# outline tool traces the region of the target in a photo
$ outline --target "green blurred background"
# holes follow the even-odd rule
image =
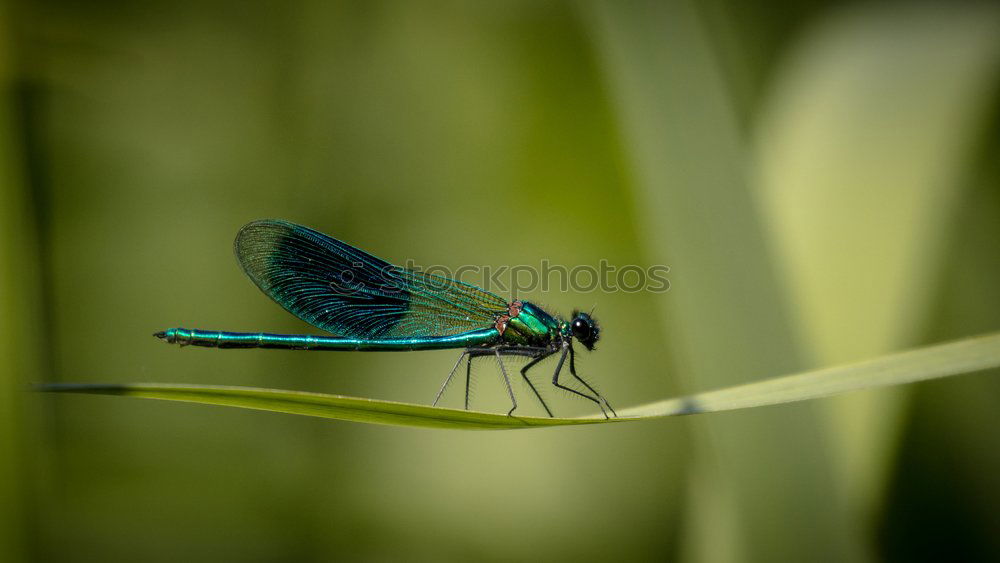
[[[251,385],[429,402],[456,354],[313,354],[277,351],[178,350],[149,336],[169,326],[298,333],[308,330],[246,281],[232,257],[231,241],[242,223],[275,216],[309,225],[394,261],[452,266],[554,263],[670,265],[670,293],[534,293],[522,296],[561,312],[594,306],[604,331],[598,351],[581,356],[581,369],[618,407],[853,360],[1000,328],[1000,5],[993,3],[839,3],[820,0],[665,2],[90,2],[6,0],[0,4],[0,335],[0,559],[57,561],[602,560],[760,561],[1000,560],[1000,385],[995,372],[802,404],[627,425],[488,433],[377,427],[231,409],[103,397],[38,396],[23,392],[29,381],[150,381]],[[476,406],[499,409],[504,399],[494,368],[479,368]],[[560,414],[588,413],[588,406],[543,387]]]

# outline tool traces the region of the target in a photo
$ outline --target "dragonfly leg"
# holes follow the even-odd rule
[[[522,369],[521,373],[549,416],[553,415],[535,387],[526,374],[527,369],[553,353],[549,349],[540,347],[526,347],[517,346],[513,347],[481,348],[469,348],[464,352],[467,358],[466,381],[466,410],[468,410],[471,379],[471,363],[472,359],[485,356],[497,356],[508,392],[514,406],[508,413],[509,415],[516,409],[517,405],[509,378],[502,360],[502,356],[523,356],[528,357],[532,360]]]
[[[522,376],[529,386],[549,416],[554,417],[552,412],[547,405],[533,384],[528,377],[527,371],[536,364],[548,357],[552,353],[542,353],[544,354],[534,356],[532,360],[520,370]]]
[[[436,396],[431,406],[436,406],[451,381],[461,362],[469,353],[468,351],[463,351],[455,365],[444,382]],[[466,394],[466,408],[468,408],[468,388]]]
[[[518,405],[512,389],[511,383],[506,370],[499,350],[495,350],[496,357],[500,367],[508,393],[512,403],[512,407],[506,415],[511,416],[514,410],[516,410]]]
[[[527,347],[518,346],[514,347],[500,347],[496,349],[499,354],[505,355],[522,356],[530,358],[530,362],[519,371],[546,412],[550,417],[554,416],[536,388],[527,375],[527,371],[537,363],[554,353],[551,349],[542,347]]]
[[[591,396],[572,388],[563,385],[559,383],[559,376],[563,365],[568,354],[571,349],[569,345],[564,346],[553,377],[553,385],[559,388],[563,389],[594,402],[599,406],[606,418],[609,418],[601,401],[595,397]]]
[[[575,368],[575,355],[573,347],[569,346],[570,368],[570,373],[575,378],[596,396],[611,412],[617,419],[617,413],[605,398],[600,393],[577,374]]]
[[[470,402],[471,374],[471,363],[473,359],[485,356],[491,356],[495,353],[493,349],[475,348],[468,348],[464,354],[467,360],[466,371],[465,406],[468,411]],[[461,363],[461,357],[459,361]]]
[[[471,365],[472,355],[467,353],[466,381],[465,392],[465,410],[469,410],[469,400],[471,377]]]

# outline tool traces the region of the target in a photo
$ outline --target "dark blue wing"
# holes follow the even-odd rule
[[[452,335],[492,326],[497,315],[506,311],[508,305],[502,298],[471,285],[398,267],[312,229],[281,220],[260,220],[245,225],[238,234],[234,245],[237,258],[245,272],[264,293],[297,317],[325,331],[353,338],[391,338]]]

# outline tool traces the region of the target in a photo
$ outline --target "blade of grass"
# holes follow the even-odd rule
[[[623,410],[619,418],[606,419],[595,416],[571,418],[510,417],[505,415],[307,392],[221,386],[141,383],[131,384],[47,384],[36,387],[39,391],[116,395],[238,407],[358,422],[406,426],[471,429],[505,429],[634,421],[683,415],[726,411],[815,399],[858,390],[904,384],[1000,367],[1000,332],[889,355],[858,363],[817,370],[660,401]]]

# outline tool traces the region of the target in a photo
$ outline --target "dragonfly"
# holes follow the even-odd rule
[[[600,327],[591,314],[575,310],[569,322],[527,301],[516,299],[509,301],[476,286],[442,276],[396,266],[351,245],[304,226],[275,218],[250,222],[240,229],[234,243],[234,253],[245,274],[270,298],[304,322],[333,335],[252,333],[172,328],[153,334],[168,343],[214,348],[252,348],[333,351],[405,351],[459,349],[463,351],[432,402],[435,407],[465,360],[465,409],[469,410],[469,392],[473,359],[496,358],[512,405],[508,417],[519,407],[503,358],[513,356],[529,358],[519,372],[549,417],[555,416],[527,374],[545,358],[559,354],[551,381],[554,386],[596,404],[607,419],[609,411],[618,416],[605,398],[576,372],[574,341],[592,352],[600,336]],[[560,377],[568,357],[568,374],[587,390],[580,390],[564,384]]]

